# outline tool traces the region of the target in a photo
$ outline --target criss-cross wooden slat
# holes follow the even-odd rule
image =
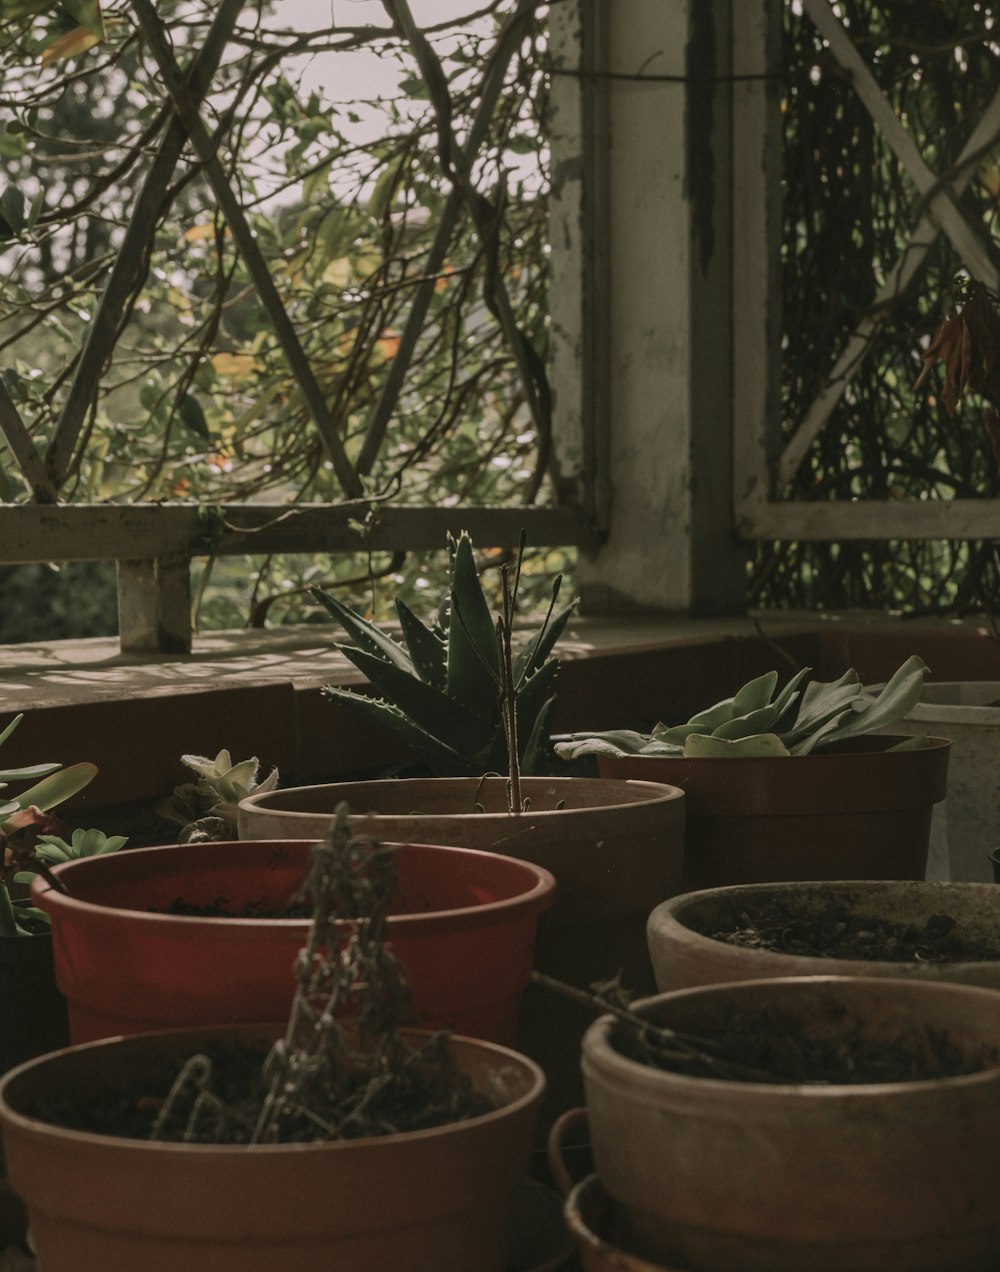
[[[903,290],[918,271],[935,239],[945,232],[972,277],[997,290],[998,278],[996,267],[975,229],[968,224],[955,200],[969,186],[980,154],[1000,138],[1000,92],[996,95],[965,146],[954,172],[938,176],[928,167],[911,135],[906,131],[828,0],[804,0],[804,9],[830,47],[839,64],[849,73],[853,88],[927,204],[900,257],[876,294],[876,313],[864,319],[854,331],[810,409],[787,444],[776,469],[779,487],[792,479],[812,443],[823,428],[870,345],[872,335],[889,314],[888,303]]]

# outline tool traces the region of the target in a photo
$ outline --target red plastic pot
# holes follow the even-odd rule
[[[223,1036],[265,1052],[277,1030],[263,1026],[229,1031],[195,1030],[118,1038],[50,1054],[14,1070],[0,1086],[0,1117],[12,1182],[27,1203],[40,1268],[48,1272],[209,1272],[432,1272],[501,1272],[512,1196],[529,1163],[533,1123],[544,1084],[542,1072],[526,1057],[481,1041],[452,1037],[450,1045],[456,1066],[498,1106],[482,1116],[423,1131],[331,1142],[241,1146],[151,1142],[65,1129],[37,1111],[53,1091],[65,1101],[93,1102],[99,1092],[135,1092],[151,1074],[175,1074],[185,1059]]]
[[[70,895],[59,893],[37,878],[33,886],[34,901],[52,916],[56,977],[69,1005],[70,1030],[73,1042],[186,1025],[258,1022],[286,1017],[294,990],[292,966],[308,929],[307,919],[194,917],[152,912],[179,899],[199,906],[224,900],[235,911],[258,902],[279,911],[300,887],[312,843],[308,841],[243,841],[148,848],[70,861],[55,870]],[[552,902],[556,882],[549,872],[533,864],[478,851],[408,844],[399,846],[400,903],[389,921],[390,940],[411,984],[412,1004],[406,1023],[418,1028],[445,1028],[507,1045],[515,1039],[519,1000],[532,970],[537,914]]]

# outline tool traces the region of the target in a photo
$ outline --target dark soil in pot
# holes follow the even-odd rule
[[[225,1120],[202,1117],[188,1122],[202,1087],[196,1079],[183,1085],[178,1099],[169,1101],[171,1090],[179,1076],[176,1062],[140,1071],[95,1090],[93,1100],[66,1099],[57,1090],[40,1096],[26,1112],[45,1121],[74,1130],[133,1139],[213,1144],[249,1144],[266,1093],[261,1070],[268,1050],[220,1038],[199,1050],[211,1065],[211,1091],[228,1111]],[[387,1083],[385,1071],[359,1065],[346,1090],[337,1092],[338,1100],[323,1111],[327,1125],[338,1129],[336,1134],[324,1134],[316,1121],[303,1117],[280,1142],[311,1142],[324,1139],[354,1139],[428,1129],[487,1113],[498,1106],[484,1094],[473,1089],[470,1079],[446,1061],[446,1047],[435,1047],[433,1063],[407,1068],[407,1080]],[[169,1102],[170,1116],[158,1127],[159,1116]],[[360,1110],[350,1118],[344,1116],[348,1104]]]
[[[962,930],[954,917],[944,913],[930,915],[920,921],[895,922],[883,916],[856,912],[835,896],[804,909],[796,897],[783,904],[774,898],[755,904],[751,901],[734,914],[728,927],[692,926],[702,934],[735,945],[790,954],[838,959],[910,962],[1000,961],[1000,937],[995,941],[974,938]]]
[[[714,1030],[696,1035],[675,1035],[622,1023],[611,1036],[612,1045],[622,1056],[667,1072],[731,1081],[752,1081],[778,1084],[847,1085],[875,1083],[922,1082],[980,1072],[1000,1065],[1000,1051],[993,1047],[961,1047],[944,1031],[922,1026],[896,1038],[869,1038],[857,1024],[834,1019],[818,1032],[803,1030],[800,1021],[787,1020],[771,1008],[754,1012],[734,1013]]]

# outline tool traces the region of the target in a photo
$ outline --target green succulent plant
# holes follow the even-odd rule
[[[510,636],[517,575],[502,618],[494,619],[476,567],[471,539],[464,531],[457,539],[449,537],[449,586],[434,623],[423,623],[401,599],[394,600],[403,643],[398,642],[347,605],[321,589],[312,589],[312,595],[341,625],[354,643],[336,646],[366,676],[379,697],[327,685],[323,694],[392,737],[433,776],[472,776],[511,772],[503,706],[505,633]],[[521,775],[543,774],[550,766],[549,728],[555,705],[554,683],[559,663],[552,651],[576,605],[572,603],[554,615],[561,578],[556,578],[546,618],[512,658],[510,673],[516,712],[517,756]]]
[[[157,810],[160,816],[180,826],[179,842],[232,840],[238,838],[237,820],[239,803],[253,792],[261,793],[272,790],[277,786],[279,775],[275,767],[264,781],[258,781],[260,762],[256,756],[233,764],[229,750],[223,749],[213,758],[190,754],[181,756],[182,762],[197,775],[197,781],[183,783],[175,787],[171,795]]]
[[[556,741],[556,755],[572,761],[587,755],[620,757],[625,755],[705,757],[802,756],[890,726],[904,717],[920,699],[926,664],[916,655],[910,656],[885,685],[877,689],[864,688],[854,668],[833,682],[806,681],[812,668],[803,668],[776,694],[778,674],[775,670],[744,685],[736,694],[693,716],[688,722],[676,726],[656,725],[650,735],[630,730],[572,734]],[[897,747],[925,746],[925,738],[909,738]]]
[[[97,774],[97,767],[88,761],[62,768],[57,762],[0,770],[0,792],[6,791],[11,782],[32,782],[31,786],[11,798],[0,793],[0,936],[21,936],[36,933],[47,925],[49,917],[35,907],[13,903],[10,890],[11,883],[28,884],[39,870],[48,868],[38,848],[47,837],[42,833],[52,831],[59,826],[50,811],[87,786]],[[0,746],[9,739],[24,718],[20,712],[0,732]]]

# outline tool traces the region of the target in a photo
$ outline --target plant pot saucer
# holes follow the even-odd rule
[[[591,1174],[575,1185],[564,1203],[565,1223],[579,1244],[584,1272],[686,1272],[676,1265],[668,1266],[652,1262],[635,1253],[626,1218],[621,1209],[605,1190],[596,1174]]]
[[[504,1272],[554,1272],[563,1267],[575,1248],[575,1241],[563,1222],[563,1200],[559,1194],[536,1179],[527,1176],[518,1186],[514,1194],[508,1233],[508,1242]]]

